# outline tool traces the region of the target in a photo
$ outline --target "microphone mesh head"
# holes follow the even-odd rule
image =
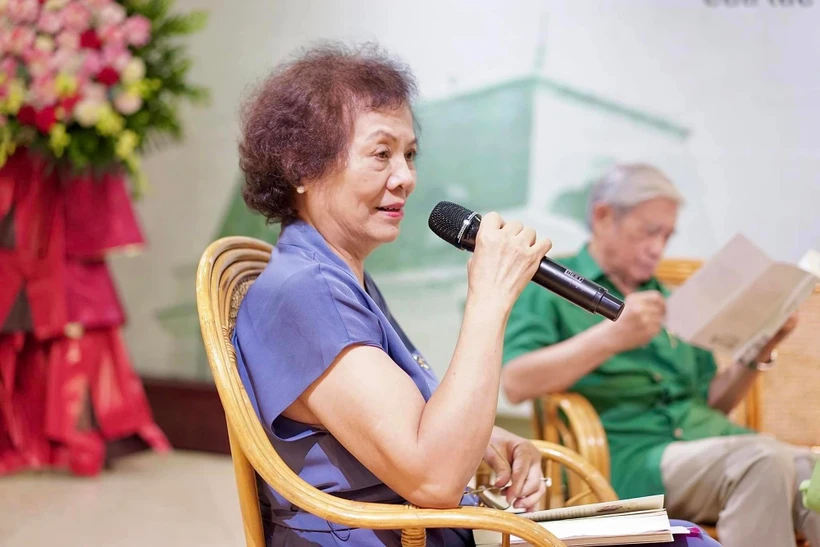
[[[464,220],[472,214],[472,211],[452,202],[445,201],[441,201],[432,210],[428,220],[428,225],[431,230],[442,239],[455,246],[460,247],[458,243],[458,236],[463,224]]]

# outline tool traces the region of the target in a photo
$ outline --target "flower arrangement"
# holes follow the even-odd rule
[[[202,28],[206,18],[204,13],[170,14],[173,0],[0,0],[0,168],[20,146],[38,152],[56,166],[65,165],[75,173],[90,169],[98,173],[122,168],[131,177],[134,195],[141,195],[145,183],[139,164],[139,155],[160,138],[178,139],[183,135],[177,109],[182,99],[198,102],[207,99],[206,90],[186,82],[191,62],[184,47],[175,42],[176,37],[192,33]]]

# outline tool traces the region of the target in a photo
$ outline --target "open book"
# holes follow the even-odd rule
[[[568,546],[596,546],[671,542],[674,534],[690,534],[689,529],[682,527],[672,527],[663,506],[664,499],[663,495],[653,496],[555,509],[521,514],[521,516],[536,521]],[[501,546],[501,533],[475,529],[474,536],[478,547]],[[512,536],[510,545],[527,545],[523,540]]]
[[[774,261],[742,235],[737,235],[670,296],[667,301],[666,330],[687,342],[710,350],[729,354],[737,361],[749,364],[805,299],[812,293],[820,273],[811,271],[818,259],[816,251],[810,251],[801,262],[800,266]]]

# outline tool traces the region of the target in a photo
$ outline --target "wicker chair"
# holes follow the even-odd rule
[[[779,348],[778,364],[773,370],[758,378],[740,405],[732,411],[731,417],[735,422],[759,431],[772,433],[782,440],[799,445],[810,446],[820,449],[820,429],[816,425],[816,419],[820,412],[820,402],[815,391],[820,383],[820,342],[816,334],[820,328],[820,284],[800,310],[799,326]],[[581,395],[574,393],[560,393],[545,396],[533,402],[532,425],[536,438],[561,444],[578,453],[599,470],[606,480],[610,480],[610,458],[607,440],[602,424],[592,405]],[[669,287],[679,286],[702,265],[700,260],[663,260],[656,274],[659,280]],[[567,495],[574,498],[584,495],[584,487],[574,476],[568,480]],[[705,525],[706,529],[713,537],[717,537],[713,526]],[[561,497],[550,497],[550,502],[561,503]],[[727,366],[729,362],[719,358],[719,366]]]
[[[196,288],[199,319],[208,358],[227,420],[230,444],[246,540],[248,547],[265,546],[256,481],[257,474],[293,504],[311,513],[338,524],[371,529],[401,529],[403,546],[424,546],[426,541],[425,528],[450,527],[499,531],[506,544],[510,533],[534,545],[559,547],[565,545],[540,525],[517,515],[483,507],[466,507],[442,510],[350,501],[324,493],[304,481],[289,468],[276,452],[256,414],[236,370],[235,357],[230,339],[239,306],[249,287],[267,265],[272,249],[269,244],[248,237],[227,237],[212,243],[203,254],[197,272]],[[617,499],[611,487],[594,467],[566,448],[552,443],[535,441],[548,467],[561,467],[581,477],[600,502]],[[486,471],[477,476],[478,484],[485,484],[488,477]]]

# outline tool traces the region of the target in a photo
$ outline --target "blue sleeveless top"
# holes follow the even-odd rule
[[[345,262],[330,250],[323,237],[311,226],[299,220],[283,230],[267,267],[250,288],[239,309],[233,340],[236,350],[238,371],[255,409],[279,455],[301,478],[325,492],[351,500],[400,504],[406,502],[363,466],[327,430],[291,420],[281,415],[332,363],[343,349],[356,343],[382,348],[414,382],[427,401],[439,383],[435,375],[392,317],[380,293],[368,275],[363,288]],[[348,545],[363,546],[400,545],[400,531],[353,529],[329,522],[293,506],[268,485],[259,481],[260,504],[268,545]],[[466,530],[429,529],[428,543],[431,547],[473,545],[472,533]]]

